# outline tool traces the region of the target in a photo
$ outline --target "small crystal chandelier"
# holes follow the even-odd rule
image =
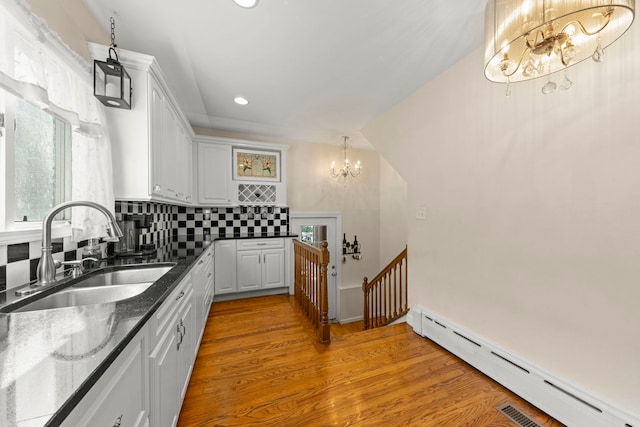
[[[564,81],[559,85],[560,89],[569,89],[572,83],[567,74],[567,68],[589,58],[602,63],[605,48],[622,36],[633,23],[635,10],[635,0],[592,0],[588,1],[566,0],[489,0],[485,10],[485,77],[491,81],[507,84],[507,96],[509,96],[511,83],[547,76],[547,82],[542,88],[542,93],[547,94],[554,92],[558,85],[551,80],[551,74],[564,70]]]
[[[347,136],[343,136],[344,166],[337,171],[335,162],[332,162],[330,173],[333,178],[341,177],[346,180],[349,176],[356,177],[360,174],[361,170],[361,165],[359,160],[352,168],[347,157],[347,150],[348,146],[347,141],[350,138]]]

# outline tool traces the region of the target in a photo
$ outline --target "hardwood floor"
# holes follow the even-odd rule
[[[319,344],[288,296],[276,296],[215,303],[212,308],[179,420],[178,426],[392,426],[512,426],[516,425],[494,408],[508,401],[544,427],[562,425],[430,341],[417,335],[405,324],[401,324],[342,335],[339,327],[330,344]]]

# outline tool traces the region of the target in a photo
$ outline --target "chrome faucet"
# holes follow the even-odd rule
[[[37,277],[38,281],[31,286],[34,287],[39,287],[56,283],[56,269],[61,264],[56,265],[52,257],[52,247],[51,228],[54,217],[60,212],[70,207],[81,206],[93,208],[101,212],[107,217],[108,221],[106,228],[108,236],[105,241],[118,241],[122,236],[122,232],[118,226],[115,218],[111,212],[106,208],[98,203],[87,201],[69,201],[60,204],[51,209],[45,216],[43,220],[42,233],[42,254],[37,269]]]

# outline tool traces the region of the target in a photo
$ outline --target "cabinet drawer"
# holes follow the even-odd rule
[[[238,240],[237,250],[256,250],[267,249],[284,248],[284,238],[269,238],[267,239],[248,239]]]
[[[147,378],[147,354],[146,329],[143,328],[120,355],[69,416],[63,423],[63,427],[84,426],[102,426],[143,427],[149,425]]]

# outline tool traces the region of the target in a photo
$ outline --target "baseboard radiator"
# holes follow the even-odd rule
[[[422,306],[413,306],[407,317],[407,323],[420,335],[429,339],[454,354],[567,426],[586,427],[640,427],[640,419],[608,404],[560,379],[548,374],[544,369],[517,358],[498,346],[488,342],[481,337],[459,327],[445,318],[429,311]]]

